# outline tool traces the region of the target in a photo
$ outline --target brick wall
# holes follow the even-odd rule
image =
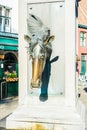
[[[82,0],[79,2],[78,13],[78,24],[85,25],[86,27],[85,29],[83,25],[83,27],[79,27],[78,30],[78,55],[80,59],[80,61],[78,63],[79,72],[83,71],[81,69],[82,64],[81,57],[82,53],[83,54],[87,57],[87,0]],[[80,32],[85,32],[86,34],[86,46],[84,47],[83,48],[80,44]],[[86,60],[86,72],[87,70],[87,58]]]

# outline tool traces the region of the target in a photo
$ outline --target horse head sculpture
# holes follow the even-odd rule
[[[47,59],[50,59],[51,54],[52,50],[52,46],[51,44],[54,39],[54,36],[50,36],[50,29],[44,26],[41,21],[37,16],[30,14],[29,13],[28,22],[28,27],[29,35],[24,35],[24,39],[29,43],[29,54],[32,59],[32,72],[31,87],[34,88],[39,88],[41,85],[41,79],[42,73],[44,69],[45,65]]]

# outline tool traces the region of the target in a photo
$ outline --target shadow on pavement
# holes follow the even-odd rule
[[[84,91],[87,92],[87,88],[84,88]]]

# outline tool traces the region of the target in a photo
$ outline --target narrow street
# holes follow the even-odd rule
[[[6,124],[6,117],[10,115],[17,107],[18,103],[18,97],[9,97],[11,98],[4,99],[0,101],[0,130],[5,130]]]

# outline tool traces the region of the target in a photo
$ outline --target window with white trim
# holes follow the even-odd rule
[[[6,32],[10,32],[11,30],[11,19],[10,15],[11,11],[11,8],[3,6],[0,5],[0,31]]]
[[[86,33],[84,32],[80,32],[80,46],[85,47],[86,45]]]
[[[5,9],[5,16],[8,17],[10,16],[10,9]]]

